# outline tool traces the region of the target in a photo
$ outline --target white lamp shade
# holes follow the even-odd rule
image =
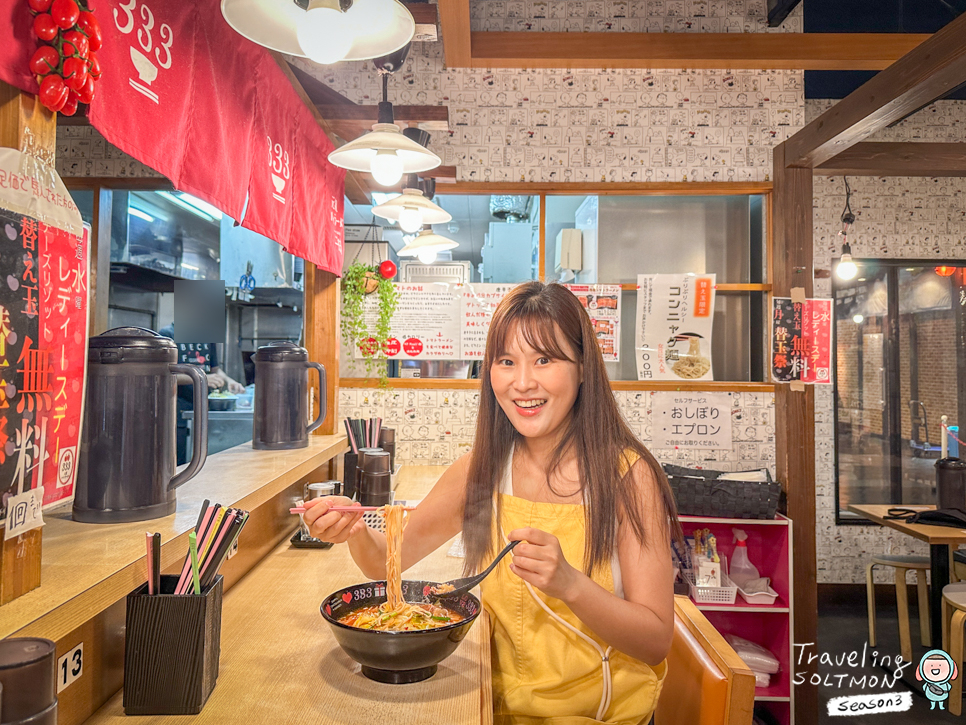
[[[400,221],[404,208],[416,208],[420,213],[423,224],[437,224],[452,221],[452,215],[425,197],[420,189],[406,188],[402,194],[384,203],[372,208],[372,214],[391,221]]]
[[[414,240],[399,250],[398,256],[403,257],[414,257],[418,256],[422,253],[427,254],[430,252],[436,253],[447,250],[453,249],[459,246],[456,242],[436,234],[430,230],[427,229],[420,232]]]
[[[297,28],[304,20],[306,12],[290,0],[221,0],[221,9],[226,22],[237,32],[253,42],[273,50],[299,57],[309,57],[298,41]],[[343,60],[363,60],[380,57],[398,50],[411,41],[415,34],[415,22],[409,11],[397,0],[356,0],[356,4],[346,13],[354,23],[356,36]],[[376,3],[390,8],[389,22],[385,22],[386,13],[375,12],[368,6]],[[370,23],[366,20],[374,16],[382,18],[379,23]]]
[[[434,153],[403,135],[399,127],[394,124],[378,124],[373,124],[372,131],[346,144],[329,154],[328,160],[335,165],[348,170],[370,172],[373,157],[380,151],[394,151],[402,161],[404,174],[426,171],[436,168],[441,164],[441,159]]]

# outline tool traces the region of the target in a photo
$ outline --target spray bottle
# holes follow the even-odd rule
[[[742,588],[746,582],[761,578],[757,568],[750,562],[747,552],[747,533],[741,529],[733,528],[734,540],[736,544],[733,552],[729,575],[733,582]]]

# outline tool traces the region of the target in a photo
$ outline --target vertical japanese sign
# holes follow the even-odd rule
[[[621,285],[585,285],[567,284],[566,287],[576,296],[590,316],[603,357],[606,362],[618,362],[620,349],[621,301]]]
[[[637,314],[637,325],[635,333],[635,350],[639,380],[713,380],[711,356],[711,341],[715,293],[715,275],[670,274],[638,275]]]
[[[831,384],[832,299],[807,299],[803,302],[795,302],[791,299],[775,297],[773,301],[771,357],[772,377],[777,382],[797,382],[817,384]]]
[[[6,521],[6,507],[29,508],[23,497],[32,494],[45,507],[73,496],[78,442],[81,428],[88,328],[88,233],[81,237],[31,218],[0,208],[0,401],[0,520]],[[9,525],[7,535],[18,529]]]
[[[729,449],[733,447],[731,418],[732,402],[730,393],[703,393],[653,392],[651,396],[653,427],[653,448],[678,448]]]
[[[483,359],[490,322],[493,314],[502,299],[515,285],[509,284],[472,284],[460,286],[461,354],[460,359]]]

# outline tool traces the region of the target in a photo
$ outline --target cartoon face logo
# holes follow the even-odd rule
[[[930,709],[936,709],[937,704],[940,710],[945,710],[944,703],[948,699],[951,688],[951,683],[958,675],[958,669],[956,664],[950,656],[944,650],[934,649],[925,653],[918,666],[916,676],[918,681],[924,682],[923,687],[924,694],[931,704]]]

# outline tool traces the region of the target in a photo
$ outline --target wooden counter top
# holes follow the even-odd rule
[[[0,638],[12,635],[46,637],[56,641],[130,592],[146,579],[144,531],[160,532],[162,536],[162,569],[182,561],[187,551],[187,533],[194,527],[203,499],[250,510],[264,503],[347,448],[345,435],[311,436],[309,448],[288,451],[255,451],[249,443],[210,456],[200,473],[177,491],[178,506],[175,514],[150,521],[121,524],[86,524],[72,521],[70,506],[44,513],[41,586],[0,608]]]
[[[345,544],[326,550],[294,549],[286,542],[278,547],[226,594],[223,608],[220,672],[216,687],[200,715],[187,717],[124,717],[120,692],[86,722],[99,725],[253,722],[262,725],[324,724],[429,723],[444,725],[491,723],[488,635],[484,620],[477,621],[454,654],[442,662],[435,677],[412,685],[388,685],[365,679],[358,665],[342,652],[318,611],[321,600],[332,591],[366,580],[352,561]],[[449,542],[406,573],[406,578],[445,580],[459,575],[463,560],[447,556]],[[409,500],[420,499],[426,494],[445,467],[411,467],[402,468],[396,496]]]

